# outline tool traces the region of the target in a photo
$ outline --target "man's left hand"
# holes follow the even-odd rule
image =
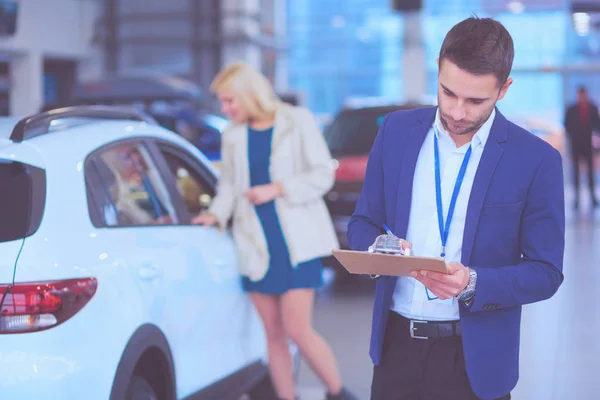
[[[440,299],[445,300],[454,297],[463,291],[467,287],[470,278],[469,269],[459,262],[452,262],[447,264],[448,274],[431,271],[413,271],[410,275],[425,285],[428,289],[430,291]]]

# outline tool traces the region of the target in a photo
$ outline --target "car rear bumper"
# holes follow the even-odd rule
[[[1,335],[0,370],[0,397],[5,400],[42,399],[65,400],[70,399],[105,400],[109,398],[115,371],[115,357],[110,356],[111,351],[100,343],[91,343],[86,337],[85,331],[67,337],[60,334],[62,325],[50,330],[32,333],[8,335]]]
[[[116,287],[107,285],[99,285],[97,292],[81,311],[63,323],[50,329],[36,332],[0,335],[0,399],[5,400],[44,399],[61,400],[81,399],[92,400],[109,400],[117,368],[129,338],[139,324],[139,320],[135,297],[131,296],[127,307],[122,307],[117,311],[109,312],[113,305],[105,299],[112,298]]]

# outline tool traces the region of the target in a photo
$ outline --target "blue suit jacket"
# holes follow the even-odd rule
[[[518,375],[521,306],[549,298],[556,292],[563,280],[562,267],[563,262],[565,221],[562,161],[559,153],[545,142],[507,120],[496,109],[496,116],[477,171],[468,204],[462,247],[462,263],[476,270],[478,275],[475,298],[469,309],[460,305],[460,319],[466,369],[473,390],[481,398],[496,398],[506,395],[516,386]],[[348,228],[348,239],[352,249],[363,251],[383,232],[381,228],[386,223],[399,237],[405,237],[408,227],[414,171],[420,149],[435,117],[436,108],[424,108],[408,111],[399,111],[389,114],[383,122],[370,154],[364,186]],[[397,278],[384,276],[377,280],[372,326],[370,356],[377,365],[382,357],[382,346],[388,315]]]

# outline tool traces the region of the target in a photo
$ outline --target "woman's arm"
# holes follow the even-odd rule
[[[302,148],[301,150],[307,166],[306,170],[299,174],[288,178],[279,183],[283,190],[283,196],[290,204],[300,204],[313,201],[321,198],[332,188],[334,181],[334,172],[331,166],[331,162],[332,158],[324,137],[315,120],[314,116],[307,109],[301,108],[296,111],[296,123],[300,125],[300,133],[302,136]]]

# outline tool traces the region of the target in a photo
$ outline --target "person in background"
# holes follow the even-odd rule
[[[566,131],[570,144],[574,175],[575,195],[575,200],[574,205],[575,209],[579,209],[580,166],[580,162],[586,162],[588,171],[588,183],[593,207],[598,207],[598,202],[595,193],[595,184],[594,180],[595,176],[593,157],[592,138],[592,131],[596,130],[600,130],[600,118],[598,107],[590,99],[585,87],[580,87],[578,90],[577,102],[566,110],[565,125]]]
[[[115,150],[120,169],[119,171],[121,184],[120,193],[117,198],[115,203],[119,206],[129,204],[127,208],[130,212],[134,212],[131,206],[138,209],[137,215],[139,217],[129,221],[133,225],[142,221],[140,218],[144,217],[148,219],[143,223],[155,225],[164,225],[173,223],[168,211],[161,201],[159,196],[151,179],[149,166],[137,147],[128,144],[117,147]],[[125,218],[120,222],[125,225],[127,224],[127,219]],[[142,211],[141,215],[138,211]]]
[[[288,343],[288,337],[294,341],[305,359],[328,388],[327,399],[355,399],[343,386],[335,359],[328,344],[312,327],[311,319],[316,288],[322,285],[322,258],[339,246],[330,216],[322,198],[333,185],[334,173],[330,165],[331,155],[312,115],[308,110],[283,103],[277,98],[269,81],[260,73],[244,63],[236,63],[225,68],[216,76],[210,87],[221,102],[223,112],[231,121],[222,136],[222,167],[216,195],[209,209],[195,218],[192,222],[208,226],[217,225],[224,229],[233,216],[232,231],[239,255],[243,288],[248,292],[262,320],[268,342],[269,368],[274,387],[280,399],[291,400],[295,398],[292,364]]]

